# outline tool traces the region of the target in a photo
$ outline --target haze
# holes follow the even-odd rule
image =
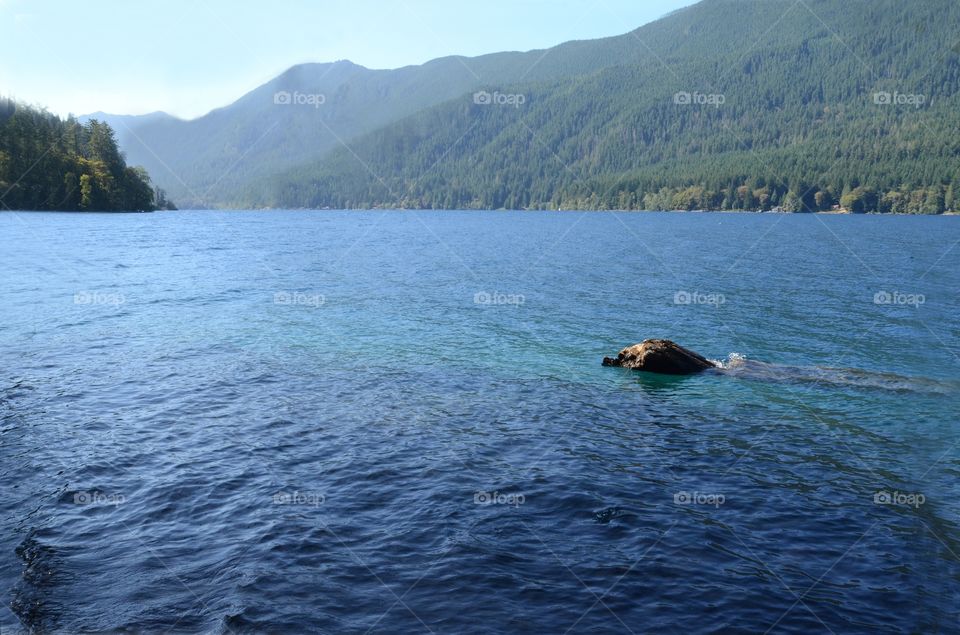
[[[692,4],[692,0],[659,0],[652,2],[605,0],[594,2],[527,0],[447,3],[424,0],[329,2],[292,1],[238,5],[224,0],[197,2],[170,0],[131,3],[118,0],[79,3],[61,0],[40,3],[27,0],[0,0],[0,93],[42,106],[60,115],[103,111],[122,114],[145,114],[159,109],[187,119],[227,104],[296,63],[347,60],[372,68],[395,68],[453,54],[476,55],[501,51],[543,48],[574,39],[588,39],[623,34],[680,7]],[[83,71],[86,66],[97,66],[97,73]]]

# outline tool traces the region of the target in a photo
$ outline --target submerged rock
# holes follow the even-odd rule
[[[659,339],[650,339],[630,347],[623,349],[616,358],[604,357],[603,366],[620,367],[665,374],[684,375],[693,374],[711,368],[715,368],[716,364],[696,353],[684,348],[669,340]]]

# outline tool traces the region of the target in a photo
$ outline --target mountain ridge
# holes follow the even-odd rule
[[[394,69],[370,69],[349,61],[297,64],[226,105],[193,120],[145,122],[123,127],[117,133],[130,162],[144,165],[175,201],[200,207],[217,206],[232,197],[235,190],[250,181],[320,157],[343,143],[444,101],[490,85],[517,81],[552,79],[596,70],[622,62],[625,57],[644,58],[645,46],[635,38],[635,30],[624,34],[589,40],[575,40],[544,49],[515,52],[496,52],[472,57],[452,55]],[[327,100],[319,113],[271,111],[273,94],[281,90],[323,94]]]
[[[944,0],[925,0],[908,11],[892,0],[845,3],[821,0],[799,7],[798,3],[708,0],[652,25],[673,42],[661,48],[662,68],[616,65],[556,83],[511,86],[527,96],[524,108],[483,108],[462,98],[431,108],[364,137],[318,162],[254,184],[235,205],[301,207],[422,207],[662,209],[776,209],[813,211],[843,206],[855,211],[918,211],[936,213],[956,208],[959,120],[952,104],[960,85],[960,64],[953,27],[960,24],[958,6]],[[760,39],[749,45],[731,46],[744,23],[752,24]]]
[[[819,210],[847,204],[859,211],[944,210],[952,208],[956,139],[954,114],[940,102],[952,100],[960,83],[953,29],[960,24],[958,8],[946,0],[921,0],[910,12],[892,0],[808,0],[703,0],[622,35],[566,42],[546,49],[444,57],[394,69],[369,69],[348,60],[295,65],[229,104],[192,121],[158,120],[134,127],[135,139],[120,135],[131,163],[142,163],[179,204],[201,207],[331,207],[686,208]],[[897,98],[920,93],[926,101],[918,111],[870,102],[877,94]],[[522,94],[523,107],[497,110],[473,102],[473,93],[492,100]]]

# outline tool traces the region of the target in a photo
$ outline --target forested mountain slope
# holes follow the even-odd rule
[[[651,63],[654,59],[647,44],[630,34],[600,40],[569,42],[545,51],[495,53],[474,58],[444,57],[424,64],[391,70],[371,70],[344,60],[330,64],[300,64],[230,104],[192,121],[153,116],[115,120],[118,136],[131,161],[146,166],[158,182],[182,205],[217,206],[236,198],[236,189],[253,180],[324,156],[331,150],[386,125],[489,84],[547,80],[575,76],[625,62]]]
[[[231,202],[235,205],[302,207],[552,208],[689,209],[693,208],[819,210],[842,204],[854,211],[940,212],[955,208],[960,179],[960,5],[952,0],[804,0],[706,0],[616,40],[576,43],[578,61],[614,56],[616,62],[591,71],[585,62],[573,73],[561,77],[521,75],[521,81],[481,84],[496,103],[478,103],[470,91],[345,144],[324,158],[253,183]],[[537,67],[564,64],[547,52]],[[628,52],[627,39],[641,46],[635,55]]]

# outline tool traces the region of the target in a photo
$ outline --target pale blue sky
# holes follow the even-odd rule
[[[588,39],[625,33],[695,0],[406,0],[384,1],[273,0],[269,2],[229,0],[0,0],[0,94],[49,108],[52,112],[81,114],[101,110],[125,115],[161,110],[191,118],[228,103],[296,63],[347,60],[373,68],[393,68],[451,54],[475,55],[499,51],[543,48],[574,39]]]

